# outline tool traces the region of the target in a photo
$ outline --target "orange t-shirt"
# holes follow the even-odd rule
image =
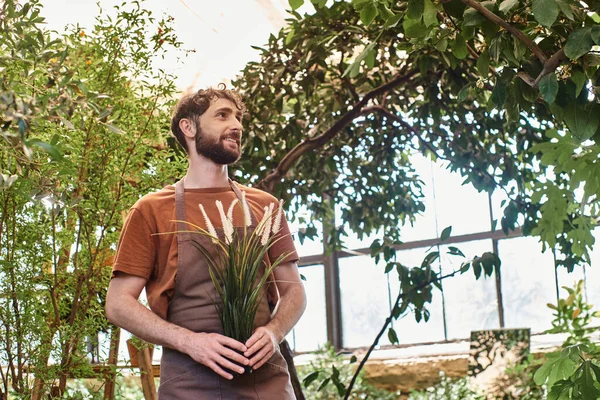
[[[175,204],[175,186],[169,185],[161,190],[142,197],[130,210],[123,227],[113,268],[113,277],[118,272],[146,278],[146,293],[150,308],[159,316],[166,320],[169,299],[172,297],[177,269],[177,234],[154,235],[158,233],[173,232],[177,230]],[[226,212],[236,196],[232,189],[229,186],[205,189],[185,189],[186,218],[188,222],[207,228],[199,207],[201,202],[214,227],[221,226],[220,215],[215,202],[220,199]],[[241,190],[246,192],[246,198],[257,224],[264,214],[264,207],[272,203],[278,208],[278,200],[270,194],[257,189],[237,185]],[[296,262],[298,258],[287,222],[283,216],[279,234],[283,235],[282,239],[277,241],[269,251],[269,260],[275,260],[280,254],[291,253],[283,262]],[[233,216],[234,225],[244,227],[244,220],[242,208],[235,205]]]

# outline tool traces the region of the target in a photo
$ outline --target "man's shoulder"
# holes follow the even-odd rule
[[[246,196],[248,200],[254,201],[260,204],[264,204],[266,205],[270,203],[277,203],[279,200],[275,197],[269,193],[259,189],[247,186],[241,184],[237,184],[240,189],[246,192]]]
[[[137,210],[143,213],[150,213],[155,210],[164,208],[166,206],[171,208],[174,201],[175,195],[174,185],[168,185],[163,188],[153,192],[151,192],[141,197],[132,207],[132,208]]]

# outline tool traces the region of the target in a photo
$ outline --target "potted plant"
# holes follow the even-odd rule
[[[214,302],[217,309],[224,334],[244,344],[251,336],[254,329],[254,322],[259,305],[271,280],[274,271],[291,253],[282,254],[269,264],[265,260],[268,252],[274,244],[284,237],[279,234],[283,214],[282,201],[280,201],[276,210],[274,202],[265,207],[263,217],[253,230],[250,229],[251,223],[250,210],[243,191],[241,201],[233,200],[226,214],[222,202],[217,200],[216,205],[219,211],[222,228],[222,235],[218,234],[213,223],[208,216],[203,205],[198,204],[205,221],[206,229],[194,224],[184,221],[189,226],[194,229],[192,232],[211,239],[205,242],[192,240],[209,265],[209,274],[218,295]],[[236,228],[233,219],[233,210],[236,205],[241,206],[244,217],[243,227]],[[246,372],[253,371],[250,367],[245,366]],[[206,246],[206,242],[214,247]]]

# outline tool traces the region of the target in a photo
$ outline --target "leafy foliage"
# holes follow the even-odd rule
[[[479,191],[506,191],[505,214],[500,223],[506,233],[520,224],[525,235],[538,235],[547,246],[561,251],[564,257],[558,260],[570,269],[584,258],[592,243],[589,233],[597,214],[597,196],[581,197],[578,190],[594,178],[571,179],[584,173],[586,165],[576,162],[580,153],[593,153],[600,125],[596,92],[599,58],[593,48],[598,38],[598,2],[582,3],[561,0],[478,2],[473,0],[425,1],[355,0],[329,3],[313,2],[316,12],[311,16],[292,12],[289,27],[272,36],[261,51],[261,62],[250,62],[234,85],[246,93],[249,109],[261,110],[247,119],[249,157],[241,162],[242,180],[259,184],[282,196],[295,197],[295,209],[307,204],[317,220],[327,213],[320,194],[326,194],[342,206],[341,219],[360,237],[379,231],[396,241],[401,236],[397,226],[412,221],[415,214],[423,211],[422,183],[411,165],[411,155],[419,151],[434,159],[445,160]],[[554,131],[574,144],[558,149],[560,164],[539,162],[545,150],[557,142]],[[567,171],[555,168],[572,159]],[[542,207],[547,198],[558,207]],[[304,2],[293,1],[294,10]],[[341,231],[330,232],[339,239]]]
[[[410,400],[426,400],[430,399],[443,400],[453,400],[457,399],[466,400],[481,400],[484,398],[479,395],[468,387],[468,379],[466,378],[453,379],[446,377],[442,372],[440,383],[432,387],[419,391],[412,391],[408,398]]]
[[[583,281],[579,281],[574,288],[563,287],[570,295],[565,299],[559,299],[558,305],[548,304],[549,307],[555,310],[553,328],[547,333],[556,333],[565,332],[569,334],[562,346],[561,350],[548,354],[545,361],[534,374],[533,379],[537,385],[546,385],[548,389],[548,399],[556,400],[581,398],[586,399],[598,398],[600,394],[600,366],[599,362],[600,350],[597,344],[591,340],[591,335],[597,329],[590,326],[594,318],[600,316],[600,312],[593,312],[592,306],[584,301],[583,294]]]
[[[0,192],[0,321],[1,331],[0,364],[7,366],[8,375],[2,375],[3,393],[11,389],[17,397],[39,399],[50,393],[65,394],[67,379],[95,376],[90,361],[98,361],[94,347],[110,328],[104,316],[104,299],[121,224],[126,211],[142,194],[162,185],[183,166],[169,149],[163,136],[169,122],[168,109],[175,89],[172,77],[152,69],[152,58],[162,52],[164,46],[180,46],[172,36],[169,18],[157,22],[139,2],[117,7],[112,14],[101,14],[92,30],[74,28],[62,36],[45,31],[38,0],[21,4],[13,0],[3,2],[0,13],[0,67],[3,72],[0,89],[0,120],[3,140],[0,145],[0,167],[4,184]],[[147,29],[158,29],[157,35]]]
[[[298,366],[298,374],[301,378],[305,396],[309,399],[322,400],[340,399],[345,393],[346,387],[354,372],[354,368],[352,364],[356,361],[356,357],[352,357],[350,360],[342,354],[337,354],[331,345],[327,344],[324,348],[318,350],[315,354],[315,358],[307,365]],[[390,400],[397,399],[399,394],[380,389],[370,384],[361,374],[358,378],[350,399],[367,399]]]

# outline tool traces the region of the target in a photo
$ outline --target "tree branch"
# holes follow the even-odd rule
[[[535,80],[535,87],[537,87],[541,79],[546,75],[555,71],[558,67],[566,58],[566,56],[564,52],[564,48],[561,48],[548,59],[544,64],[543,69]]]
[[[518,29],[511,25],[503,19],[489,10],[476,0],[460,0],[466,5],[476,10],[486,18],[498,25],[502,27],[516,37],[529,48],[540,61],[542,64],[546,64],[547,58],[543,51],[526,35]]]
[[[540,81],[545,76],[555,71],[562,62],[566,60],[566,56],[564,52],[564,48],[562,48],[555,53],[544,63],[543,68],[539,75],[534,79],[525,72],[521,71],[517,73],[517,77],[521,79],[527,84],[533,88],[537,89]]]
[[[384,324],[370,347],[357,368],[345,392],[344,400],[348,400],[354,385],[363,367],[380,340],[388,326],[391,322],[393,318],[393,307],[392,312],[385,321]],[[456,270],[444,276],[433,278],[421,284],[411,288],[405,292],[400,291],[395,301],[394,305],[398,305],[408,294],[425,288],[435,283],[454,276],[461,271],[460,270]]]
[[[360,115],[364,106],[371,100],[381,94],[408,81],[420,71],[414,70],[404,75],[400,76],[370,91],[339,119],[328,129],[320,135],[303,141],[297,145],[284,156],[276,168],[255,186],[270,193],[276,181],[285,176],[286,174],[301,157],[308,152],[322,147],[330,141],[351,122]]]

